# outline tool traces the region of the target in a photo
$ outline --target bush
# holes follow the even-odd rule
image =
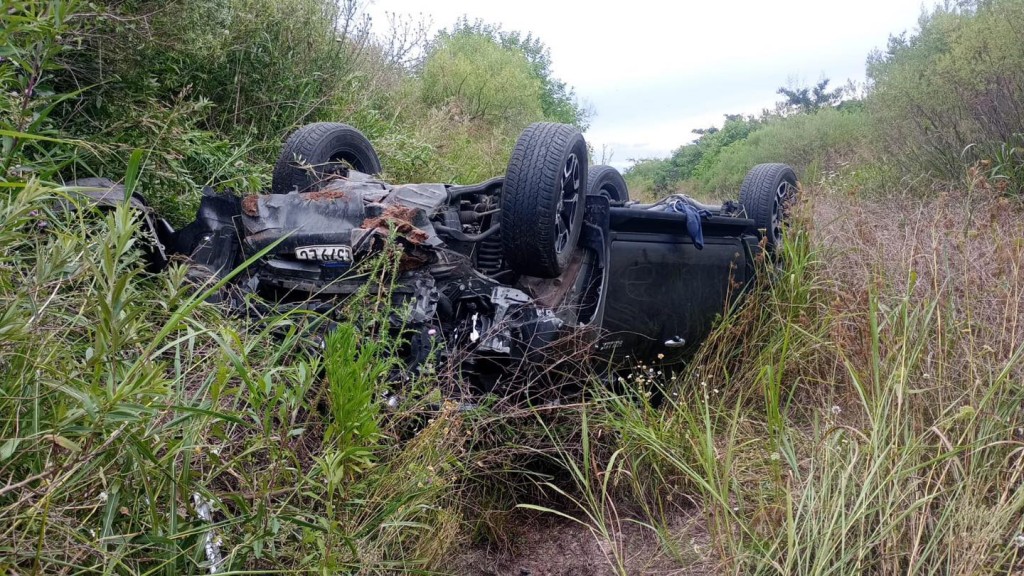
[[[520,53],[525,57],[530,67],[530,73],[541,85],[540,103],[544,120],[575,125],[582,131],[586,131],[592,111],[579,103],[573,89],[553,75],[550,52],[546,45],[538,38],[529,33],[524,35],[517,31],[507,31],[496,25],[488,24],[480,20],[471,21],[462,16],[450,30],[441,31],[431,44],[435,47],[457,37],[475,37],[487,39],[509,50]]]
[[[338,5],[317,0],[210,0],[176,2],[109,2],[98,13],[82,18],[80,44],[63,58],[68,70],[57,90],[92,85],[74,110],[64,111],[76,128],[86,128],[78,122],[88,119],[92,127],[102,127],[121,118],[121,106],[109,106],[109,102],[128,103],[156,101],[166,107],[184,98],[213,104],[196,115],[200,128],[239,138],[249,138],[268,143],[279,139],[296,124],[319,119],[330,110],[341,87],[349,85],[357,69],[361,48],[368,43],[366,22],[357,15],[355,0],[346,0]]]
[[[70,15],[51,61],[52,93],[65,96],[48,114],[61,133],[87,139],[94,146],[77,150],[61,174],[67,179],[95,175],[119,179],[134,148],[146,150],[141,186],[152,202],[179,223],[191,212],[199,189],[205,185],[235,188],[243,192],[260,191],[267,183],[268,168],[282,139],[297,123],[334,117],[341,95],[355,91],[359,48],[367,43],[367,32],[352,0],[337,5],[316,0],[206,0],[195,2],[106,2],[81,13],[76,2],[55,2],[55,8]]]
[[[155,207],[179,225],[192,215],[200,188],[207,185],[247,193],[265,189],[282,140],[298,125],[323,120],[347,122],[364,131],[379,149],[387,177],[397,180],[470,182],[500,174],[517,135],[526,124],[547,118],[584,124],[586,119],[571,90],[551,74],[548,50],[538,39],[479,23],[467,24],[428,43],[422,31],[380,43],[371,36],[358,0],[337,3],[320,0],[178,0],[171,3],[111,1],[87,7],[75,0],[50,3],[26,2],[13,4],[0,31],[0,39],[9,48],[0,64],[0,121],[6,132],[32,134],[33,138],[4,136],[4,178],[19,180],[35,174],[56,183],[88,175],[121,180],[134,149],[144,150],[140,188]],[[408,55],[429,47],[429,58],[417,64]]]
[[[842,111],[828,108],[813,114],[803,114],[774,119],[747,137],[722,148],[713,161],[702,163],[696,177],[699,184],[705,190],[734,196],[739,188],[747,171],[756,164],[767,162],[784,162],[793,166],[803,180],[815,181],[827,172],[841,169],[846,166],[862,164],[870,156],[870,134],[865,113],[857,110]]]
[[[962,177],[965,165],[994,155],[1005,145],[1012,146],[1024,116],[1024,52],[1019,48],[1024,40],[1024,4],[1013,0],[991,0],[956,9],[939,8],[921,18],[919,33],[909,38],[901,36],[891,38],[886,52],[873,54],[869,61],[868,74],[873,86],[868,102],[885,150],[908,173],[926,172],[938,178],[955,179]]]
[[[437,45],[426,59],[422,75],[423,101],[431,107],[448,107],[456,117],[481,121],[497,126],[508,126],[517,131],[543,116],[541,105],[541,83],[532,75],[529,63],[521,52],[501,46],[488,37],[474,34],[456,34]]]
[[[626,180],[632,199],[648,198],[652,199],[663,193],[672,184],[672,167],[668,159],[652,158],[634,160],[633,165],[624,170],[623,175]]]

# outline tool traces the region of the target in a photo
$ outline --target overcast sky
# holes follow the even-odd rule
[[[866,56],[874,48],[884,47],[889,34],[914,29],[924,6],[932,6],[932,0],[801,0],[749,1],[727,0],[695,2],[660,0],[628,0],[620,2],[545,0],[375,0],[368,10],[381,33],[387,12],[430,19],[434,28],[448,28],[461,15],[501,24],[504,29],[535,33],[550,49],[555,75],[575,88],[578,97],[596,112],[586,136],[599,157],[604,146],[613,152],[613,164],[623,168],[634,158],[667,156],[673,149],[693,139],[692,130],[720,123],[725,113],[758,113],[779,99],[775,90],[794,79],[804,86],[826,76],[839,86],[848,79],[863,80]]]

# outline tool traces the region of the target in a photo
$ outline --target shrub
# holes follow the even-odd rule
[[[473,34],[456,34],[438,44],[426,58],[422,75],[422,93],[425,104],[434,107],[448,107],[455,116],[471,121],[482,121],[495,126],[508,126],[518,131],[531,122],[544,117],[541,105],[541,85],[531,72],[530,66],[522,52],[502,47],[489,37]]]
[[[828,108],[813,114],[802,114],[773,120],[747,137],[723,148],[713,162],[703,163],[697,177],[699,184],[706,190],[734,196],[740,186],[747,171],[756,164],[767,162],[782,162],[793,165],[802,179],[813,181],[819,179],[823,173],[862,163],[870,156],[869,137],[865,113],[857,110],[844,111]]]
[[[524,35],[517,31],[505,31],[498,25],[489,24],[479,20],[471,21],[462,16],[450,30],[441,31],[433,41],[434,47],[455,37],[472,36],[489,39],[507,49],[521,53],[529,63],[531,75],[541,83],[540,103],[544,120],[575,125],[582,131],[586,131],[592,112],[589,108],[579,103],[573,89],[553,75],[550,51],[542,41],[530,33]]]
[[[940,8],[921,17],[919,33],[908,38],[904,35],[891,38],[886,52],[873,54],[869,60],[868,74],[873,86],[868,102],[884,148],[909,174],[925,171],[938,178],[959,179],[963,174],[965,165],[994,154],[1003,146],[1012,143],[1024,117],[1024,53],[1019,49],[1024,37],[1024,4],[1013,0],[994,0],[967,4],[966,8]]]
[[[626,171],[632,185],[636,184],[656,195],[663,195],[679,189],[684,182],[713,167],[721,151],[731,144],[743,140],[763,125],[764,120],[740,115],[727,114],[722,129],[714,127],[693,131],[700,136],[692,143],[682,146],[674,151],[669,159],[649,159],[641,161]]]

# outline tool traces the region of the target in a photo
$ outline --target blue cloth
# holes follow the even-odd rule
[[[696,248],[702,250],[704,246],[702,227],[702,220],[712,216],[711,212],[704,209],[700,209],[681,199],[676,198],[658,207],[663,211],[679,213],[686,215],[686,224],[687,232],[692,239]]]

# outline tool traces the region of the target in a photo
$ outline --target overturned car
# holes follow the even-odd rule
[[[607,365],[627,356],[640,361],[670,363],[685,361],[708,334],[716,317],[753,282],[758,256],[775,252],[781,244],[786,203],[797,189],[794,171],[781,163],[755,166],[744,180],[739,201],[707,206],[684,195],[673,195],[649,205],[631,201],[623,177],[612,166],[588,166],[588,151],[583,136],[570,125],[533,123],[519,136],[505,174],[474,185],[428,184],[393,185],[378,178],[382,166],[370,142],[353,127],[336,123],[316,123],[300,128],[288,138],[274,171],[271,193],[244,197],[205,191],[194,221],[178,230],[148,212],[145,219],[154,232],[153,260],[158,268],[177,255],[187,258],[195,277],[224,278],[249,260],[248,267],[231,278],[228,305],[244,306],[236,295],[254,295],[271,306],[304,306],[328,313],[373,281],[361,266],[391,242],[402,250],[391,297],[403,304],[404,316],[393,323],[405,342],[401,358],[408,374],[426,367],[451,370],[475,393],[493,392],[524,366],[551,365],[563,358],[558,343],[570,340]],[[101,203],[117,197],[117,190],[102,189],[88,194]],[[78,181],[77,185],[109,188],[109,182]]]

